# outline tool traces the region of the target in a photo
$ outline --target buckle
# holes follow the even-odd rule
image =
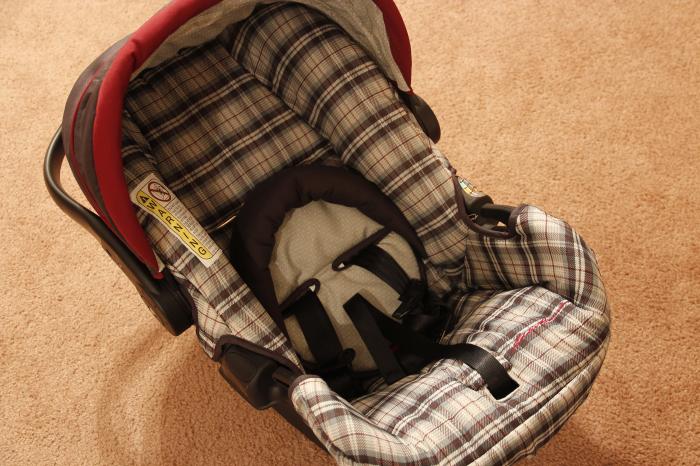
[[[339,353],[334,359],[329,362],[324,364],[320,364],[308,361],[303,361],[303,364],[308,372],[323,376],[331,375],[351,370],[351,366],[356,354],[352,348],[346,348]]]
[[[411,279],[408,283],[399,297],[401,304],[392,315],[395,319],[402,319],[407,315],[422,307],[422,305],[426,289],[424,284],[419,280]]]

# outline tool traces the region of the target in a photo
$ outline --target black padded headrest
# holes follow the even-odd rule
[[[229,257],[241,276],[280,327],[284,327],[269,267],[275,244],[275,235],[289,211],[303,206],[313,201],[323,201],[355,208],[377,223],[402,236],[411,246],[416,254],[422,257],[426,254],[416,233],[396,205],[373,184],[358,174],[345,168],[320,165],[306,165],[283,170],[257,185],[247,196],[243,206],[232,224],[233,230]]]

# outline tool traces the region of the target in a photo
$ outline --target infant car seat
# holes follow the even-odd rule
[[[46,153],[45,176],[50,193],[63,210],[92,233],[133,282],[151,310],[171,333],[178,335],[193,324],[204,352],[220,363],[225,380],[257,409],[273,408],[343,464],[500,464],[513,462],[545,443],[585,399],[602,364],[609,338],[609,309],[594,254],[570,226],[532,206],[501,207],[458,175],[435,145],[441,132],[433,112],[410,88],[410,46],[399,12],[390,0],[306,0],[289,4],[247,0],[176,0],[89,65],[69,96],[63,124]],[[64,153],[95,214],[78,204],[62,189],[59,176]]]

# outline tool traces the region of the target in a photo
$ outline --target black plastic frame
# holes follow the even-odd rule
[[[61,210],[98,240],[107,253],[129,278],[152,313],[171,334],[179,335],[193,324],[192,305],[181,291],[178,283],[166,268],[163,272],[163,277],[159,279],[154,278],[148,269],[125,245],[97,215],[76,201],[62,188],[60,172],[65,155],[60,126],[52,139],[46,152],[43,169],[45,183],[51,197]]]
[[[310,428],[296,411],[290,398],[292,389],[301,378],[305,377],[300,369],[287,360],[274,353],[228,334],[220,339],[214,352],[213,359],[220,363],[219,371],[222,376],[233,389],[254,408],[258,410],[264,410],[272,408],[294,427],[320,447],[325,448]]]
[[[441,136],[441,129],[437,117],[427,102],[415,93],[409,93],[400,91],[399,94],[404,103],[412,113],[416,119],[424,133],[435,143],[437,143]]]

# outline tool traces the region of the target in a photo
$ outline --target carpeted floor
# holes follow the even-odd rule
[[[502,203],[531,202],[569,220],[597,251],[614,307],[613,342],[591,397],[558,434],[529,464],[700,464],[700,344],[700,243],[697,236],[700,206],[700,2],[580,2],[536,1],[501,2],[404,0],[399,2],[413,41],[414,86],[438,113],[444,131],[440,146],[462,173]],[[32,0],[0,3],[0,179],[2,186],[0,221],[3,248],[0,254],[0,464],[325,464],[329,457],[270,412],[255,412],[231,391],[199,348],[191,332],[176,340],[165,333],[142,305],[128,281],[87,234],[61,214],[48,197],[41,176],[42,153],[61,118],[64,102],[76,77],[99,52],[138,25],[161,6],[161,1]]]

